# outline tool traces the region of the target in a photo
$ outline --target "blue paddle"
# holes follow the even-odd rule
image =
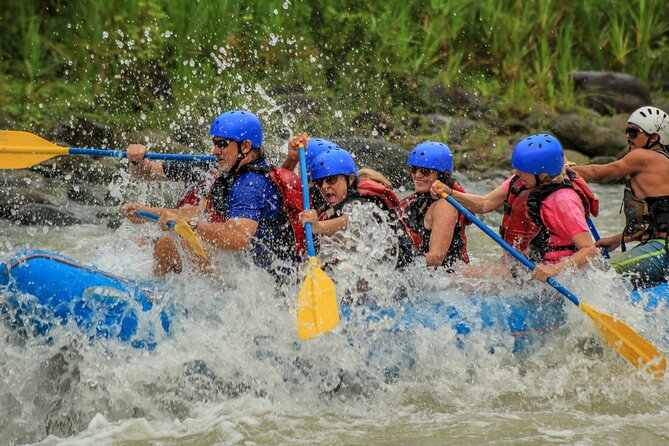
[[[82,155],[102,157],[127,158],[126,151],[79,148],[68,148],[55,145],[37,136],[27,132],[6,130],[0,130],[0,169],[21,169],[31,167],[56,156],[65,155]],[[179,154],[170,154],[146,152],[145,158],[151,159],[189,161],[217,161],[214,156]]]
[[[552,278],[548,278],[547,282],[554,288],[567,298],[591,318],[599,331],[611,346],[617,351],[629,362],[637,368],[649,370],[655,377],[663,377],[666,366],[666,358],[656,347],[623,322],[607,314],[602,313],[594,309],[584,302],[579,300],[576,296]],[[441,196],[477,226],[520,262],[532,271],[537,267],[510,245],[452,197],[443,192]]]
[[[599,241],[601,237],[600,236],[593,222],[589,216],[587,219],[587,223],[592,234],[595,240],[595,241]],[[606,259],[610,259],[610,254],[609,254],[607,249],[606,248],[602,248],[602,254]]]

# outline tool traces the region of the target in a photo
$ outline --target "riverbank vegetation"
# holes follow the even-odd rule
[[[431,109],[423,89],[436,85],[461,87],[493,105],[491,113],[510,115],[537,103],[555,109],[568,109],[579,104],[570,72],[574,70],[610,70],[633,74],[652,88],[668,80],[660,75],[669,72],[669,11],[664,0],[434,0],[373,2],[357,0],[120,0],[110,1],[60,0],[5,0],[0,7],[0,47],[1,59],[0,108],[24,128],[46,128],[63,113],[72,112],[106,123],[136,127],[169,127],[186,115],[210,117],[223,108],[277,108],[276,95],[299,93],[301,100],[283,105],[302,109],[301,118],[319,133],[347,126],[362,112],[384,112],[397,122],[407,122],[412,115]]]

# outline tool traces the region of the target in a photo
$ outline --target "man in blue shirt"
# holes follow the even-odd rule
[[[263,135],[261,123],[255,115],[247,111],[238,110],[224,113],[217,117],[211,125],[214,146],[213,153],[218,163],[218,175],[208,193],[199,203],[183,206],[178,209],[153,208],[135,203],[126,204],[122,208],[124,215],[136,224],[146,222],[134,214],[138,210],[143,210],[160,216],[160,222],[165,230],[169,221],[180,218],[188,222],[194,233],[202,240],[219,249],[230,251],[252,250],[255,263],[267,269],[276,269],[273,264],[275,260],[287,261],[295,259],[295,243],[289,220],[282,207],[282,200],[277,188],[269,176],[270,166],[266,163],[262,149]],[[176,241],[170,237],[161,237],[154,246],[155,274],[160,275],[182,271],[182,261]],[[205,270],[207,263],[193,255],[188,255]]]

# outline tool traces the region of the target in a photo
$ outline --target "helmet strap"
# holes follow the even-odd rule
[[[651,149],[659,144],[659,137],[657,141],[651,144],[651,141],[653,134],[648,134],[647,136],[647,140],[643,147],[643,148],[647,149]]]
[[[535,187],[537,187],[541,186],[541,183],[540,176],[536,174],[534,175],[535,181]]]

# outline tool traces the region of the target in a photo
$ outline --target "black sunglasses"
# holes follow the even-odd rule
[[[628,127],[625,132],[628,135],[632,138],[636,138],[640,133],[647,133],[641,129],[634,127]]]
[[[225,149],[235,140],[229,139],[218,139],[220,140],[213,139],[213,145],[218,148],[221,149]]]
[[[315,180],[314,179],[314,183],[317,187],[321,188],[325,182],[329,185],[333,185],[338,181],[339,175],[331,175],[333,176],[329,176]]]
[[[419,172],[424,176],[429,176],[431,173],[437,171],[434,169],[432,169],[414,166],[410,166],[410,169],[411,173],[415,175],[418,171]]]

